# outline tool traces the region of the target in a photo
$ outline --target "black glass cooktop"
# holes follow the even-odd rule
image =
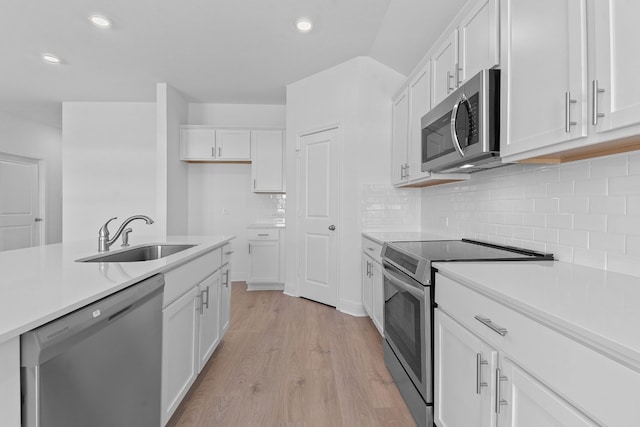
[[[553,255],[545,253],[517,248],[491,244],[465,239],[460,240],[418,241],[389,242],[384,244],[382,258],[391,262],[416,278],[416,280],[422,281],[433,262],[505,261],[553,260]]]

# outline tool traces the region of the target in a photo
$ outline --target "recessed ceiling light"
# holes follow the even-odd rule
[[[60,58],[52,54],[46,53],[42,55],[42,59],[46,62],[53,64],[58,64],[61,62]]]
[[[471,168],[475,166],[474,164],[466,164],[459,167],[461,169]]]
[[[301,17],[303,18],[299,18],[296,22],[296,27],[298,31],[302,33],[306,33],[310,32],[313,28],[313,24],[311,20],[309,18]]]
[[[110,20],[103,16],[97,15],[90,15],[89,19],[95,26],[99,28],[106,29],[111,27],[111,23]]]

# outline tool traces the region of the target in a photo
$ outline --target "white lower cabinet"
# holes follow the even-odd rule
[[[284,257],[279,228],[248,228],[249,276],[247,280],[248,290],[282,290],[284,287],[283,283]]]
[[[228,244],[222,249],[218,248],[190,262],[165,273],[165,284],[163,318],[161,417],[162,426],[167,423],[214,352],[228,327],[230,314],[230,291],[224,284],[228,284],[229,268],[229,255],[225,255],[225,264],[221,265],[223,261],[223,250],[230,253]]]
[[[581,338],[548,326],[544,317],[538,320],[499,299],[499,295],[481,293],[474,284],[455,280],[438,272],[435,281],[435,300],[437,305],[434,328],[434,414],[438,427],[476,426],[598,426],[640,426],[640,408],[637,391],[640,387],[640,372],[595,349]]]
[[[362,303],[365,310],[382,336],[384,333],[384,296],[383,285],[384,287],[381,259],[380,260],[381,245],[365,237],[362,240],[363,253],[362,260]]]

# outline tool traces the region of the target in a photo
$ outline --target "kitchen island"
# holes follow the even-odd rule
[[[141,262],[112,263],[80,262],[75,260],[98,254],[95,240],[41,246],[19,250],[0,252],[0,270],[2,277],[0,281],[0,426],[20,426],[20,335],[28,331],[123,289],[155,274],[166,273],[201,257],[229,243],[235,236],[173,236],[167,238],[155,239],[144,243],[159,243],[190,244],[195,246],[164,258]]]

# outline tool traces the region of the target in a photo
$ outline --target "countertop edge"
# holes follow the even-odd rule
[[[454,280],[470,289],[522,314],[541,324],[574,340],[640,373],[640,354],[634,350],[630,348],[615,342],[604,336],[592,333],[585,329],[565,320],[552,315],[506,295],[480,283],[469,279],[447,268],[450,264],[444,263],[434,263],[433,266],[442,274]]]

